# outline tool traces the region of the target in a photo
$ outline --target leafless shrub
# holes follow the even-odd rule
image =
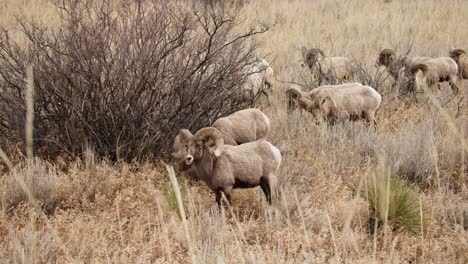
[[[240,15],[241,3],[221,4],[198,2],[189,7],[186,2],[148,1],[90,1],[66,0],[57,2],[56,7],[62,21],[58,28],[50,29],[38,23],[20,19],[21,30],[28,42],[24,46],[11,38],[11,33],[3,29],[0,35],[0,143],[7,143],[22,141],[25,121],[25,92],[24,78],[26,65],[34,66],[34,84],[36,89],[34,131],[34,142],[38,154],[44,157],[53,157],[59,154],[81,155],[85,145],[93,145],[97,155],[118,159],[139,159],[149,154],[158,155],[165,151],[171,142],[167,137],[183,127],[193,130],[208,125],[218,117],[239,110],[245,103],[238,102],[238,90],[244,78],[240,71],[252,60],[255,46],[250,40],[250,36],[267,31],[265,27],[243,30],[243,21]]]

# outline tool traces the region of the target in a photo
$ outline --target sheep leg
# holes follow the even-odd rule
[[[221,189],[217,189],[215,192],[216,199],[216,203],[217,203],[219,210],[221,207],[221,200],[222,196]]]
[[[372,112],[366,112],[365,115],[366,119],[366,123],[371,127],[376,131],[377,127],[377,123],[375,119],[374,113]]]
[[[449,79],[449,84],[454,94],[458,94],[459,92],[459,88],[457,84],[458,78],[457,76],[450,76]]]
[[[261,183],[260,184],[261,188],[265,195],[266,199],[269,204],[271,204],[271,194],[269,185],[266,181],[261,179]]]
[[[232,206],[232,195],[233,187],[231,186],[227,186],[229,187],[224,187],[223,190],[224,193],[228,202],[229,206]]]
[[[276,194],[276,187],[275,189],[276,183],[274,179],[274,175],[270,175],[265,177],[265,176],[260,179],[260,185],[265,195],[267,201],[271,206],[272,202],[272,196],[273,198]]]

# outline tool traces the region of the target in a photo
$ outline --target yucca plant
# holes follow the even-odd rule
[[[373,176],[367,178],[366,182],[359,192],[362,197],[367,200],[372,211],[371,220],[371,230],[374,230],[373,225],[378,224],[382,224],[390,226],[395,230],[400,230],[412,233],[417,233],[423,230],[427,221],[426,211],[419,198],[418,194],[413,190],[404,182],[396,178],[390,177],[383,177]]]

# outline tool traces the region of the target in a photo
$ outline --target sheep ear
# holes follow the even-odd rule
[[[317,49],[318,51],[322,56],[323,57],[325,57],[324,53],[321,49]]]
[[[307,50],[303,45],[301,51],[302,49],[302,55],[305,59],[307,56]]]
[[[336,104],[336,103],[331,97],[327,96],[328,97],[323,98],[321,102],[322,107],[327,108],[325,109],[331,110],[335,109],[337,107]]]

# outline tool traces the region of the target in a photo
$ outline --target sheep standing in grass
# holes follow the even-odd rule
[[[266,96],[269,105],[270,103],[270,99],[269,94],[274,84],[275,80],[274,73],[272,68],[270,64],[264,59],[260,58],[256,58],[254,62],[244,68],[242,74],[246,75],[246,79],[241,88],[241,101],[251,101],[255,99],[260,93]]]
[[[221,206],[221,196],[223,192],[231,205],[232,189],[241,188],[249,188],[261,186],[267,200],[270,204],[276,193],[277,174],[281,161],[281,155],[279,150],[269,142],[264,139],[236,146],[225,145],[222,133],[217,128],[209,127],[198,130],[193,136],[188,132],[179,133],[188,144],[187,153],[184,158],[187,165],[192,166],[196,172],[197,176],[207,184],[209,188],[215,192],[217,205]]]
[[[301,86],[294,84],[289,84],[289,88],[286,92],[287,98],[287,105],[288,113],[292,113],[295,109],[299,109],[301,112],[306,109],[307,100],[311,100],[310,95],[311,92],[303,92]],[[345,84],[333,85],[328,85],[320,86],[320,89],[324,90],[329,88],[333,89],[337,89],[351,87],[357,87],[361,85],[360,83],[343,83]]]
[[[317,48],[312,48],[308,50],[304,47],[302,47],[302,53],[304,61],[304,65],[308,66],[313,76],[317,81],[319,85],[324,84],[326,80],[328,83],[332,82],[336,82],[340,83],[345,81],[349,81],[353,80],[356,66],[351,59],[344,57],[326,57],[323,51]]]
[[[245,143],[267,138],[268,133],[270,126],[270,120],[263,112],[255,108],[250,108],[248,109],[240,110],[228,116],[220,118],[213,123],[213,127],[217,129],[222,133],[224,140],[224,144],[229,145],[239,145]],[[187,135],[191,135],[191,132],[186,129],[181,129],[179,134],[176,137],[174,142],[172,155],[175,160],[181,163],[187,154],[188,142],[186,139]]]
[[[461,49],[454,49],[456,50],[451,50],[449,53],[450,57],[456,62],[459,68],[459,78],[462,79],[468,79],[468,58],[466,55],[466,54],[465,50]]]
[[[298,105],[305,110],[313,114],[314,118],[319,122],[326,121],[332,124],[339,122],[344,122],[348,120],[354,121],[364,119],[375,128],[377,124],[375,118],[376,112],[380,106],[382,100],[380,94],[371,87],[356,83],[349,83],[349,84],[322,86],[315,89],[309,93],[305,93],[294,88],[287,91],[295,94],[299,100]]]
[[[415,92],[412,80],[416,79],[415,78],[414,74],[418,74],[423,73],[423,77],[422,81],[428,86],[431,87],[436,84],[447,81],[452,89],[454,93],[458,93],[458,67],[456,63],[452,58],[446,57],[433,58],[427,57],[414,57],[402,56],[397,59],[396,54],[393,50],[388,49],[384,49],[380,54],[376,64],[380,66],[385,66],[390,75],[394,78],[395,82],[399,81],[408,89]],[[427,67],[422,67],[421,65],[425,65]]]

